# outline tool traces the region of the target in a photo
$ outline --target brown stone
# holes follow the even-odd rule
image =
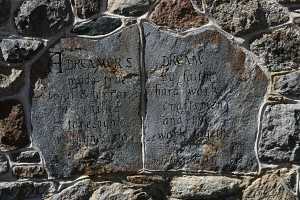
[[[27,134],[25,120],[25,116],[24,112],[23,107],[18,101],[11,100],[7,101],[0,102],[0,150],[2,151],[6,151],[13,150],[24,147],[28,144],[29,144],[29,138]]]
[[[150,16],[150,20],[156,24],[162,26],[168,26],[169,28],[178,29],[186,29],[194,27],[198,27],[203,26],[203,25],[208,23],[208,19],[206,16],[198,14],[194,9],[190,1],[188,0],[162,0],[156,7],[153,12]]]
[[[18,178],[40,178],[47,177],[47,175],[45,169],[41,166],[35,165],[37,166],[16,166],[12,168],[13,175],[17,177]]]

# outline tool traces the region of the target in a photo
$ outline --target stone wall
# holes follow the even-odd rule
[[[0,0],[0,200],[42,199],[61,200],[105,199],[192,200],[297,200],[299,195],[300,123],[300,0],[108,0]]]

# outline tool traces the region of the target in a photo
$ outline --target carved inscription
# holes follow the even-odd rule
[[[265,93],[267,82],[265,78],[257,79],[255,64],[245,63],[246,53],[242,51],[218,32],[213,30],[208,30],[204,32],[195,32],[183,37],[177,37],[167,32],[156,29],[151,24],[145,23],[144,27],[146,39],[145,58],[145,66],[147,74],[146,87],[146,115],[144,124],[145,130],[145,165],[147,169],[154,170],[180,169],[191,170],[211,170],[242,171],[252,171],[256,169],[256,162],[254,148],[256,133],[256,119],[259,107]],[[237,57],[242,57],[241,61],[237,61]]]
[[[141,155],[141,133],[140,98],[139,49],[139,36],[137,27],[134,25],[109,37],[99,40],[93,40],[77,38],[63,38],[60,43],[51,50],[50,72],[46,78],[37,82],[35,87],[34,94],[43,94],[33,96],[33,139],[42,151],[47,163],[57,163],[49,168],[53,176],[70,176],[75,170],[81,170],[76,174],[91,168],[108,168],[114,171],[136,171],[142,168]],[[133,40],[125,39],[128,33]],[[92,151],[94,153],[83,153]]]

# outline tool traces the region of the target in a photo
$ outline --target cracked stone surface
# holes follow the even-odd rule
[[[254,146],[257,130],[257,114],[266,91],[267,80],[264,74],[257,66],[253,58],[245,51],[238,47],[223,35],[212,28],[191,32],[183,37],[177,37],[169,32],[161,30],[149,23],[143,23],[146,44],[145,48],[146,90],[147,97],[144,138],[145,146],[145,168],[152,170],[177,170],[181,169],[188,170],[233,171],[255,171],[257,166],[254,150]]]
[[[25,116],[23,106],[20,102],[12,100],[8,100],[6,101],[1,101],[0,104],[0,150],[2,151],[6,151],[13,150],[24,147],[30,143],[27,133],[25,121]]]
[[[71,10],[71,6],[68,0],[50,0],[52,1],[44,0],[25,0],[19,8],[14,18],[15,24],[17,29],[19,33],[25,36],[42,37],[49,37],[55,35],[59,31],[72,22]]]
[[[126,16],[140,16],[147,12],[154,1],[155,0],[108,0],[107,3],[107,8],[108,12],[109,12]]]
[[[249,33],[265,29],[272,26],[276,26],[284,23],[289,20],[289,16],[288,9],[282,6],[274,0],[215,0],[213,1],[206,1],[209,6],[211,16],[215,18],[217,22],[224,30],[237,36],[242,36]]]
[[[101,5],[105,1],[99,0],[71,0],[72,5],[75,13],[74,14],[80,18],[85,19],[86,19],[93,16],[94,15],[100,14],[100,8],[104,6],[105,5]]]
[[[300,72],[298,71],[294,72],[288,73],[287,74],[279,75],[274,77],[274,84],[273,82],[274,92],[283,95],[287,97],[299,100],[300,98]]]
[[[280,164],[289,163],[300,164],[300,149],[299,145],[300,137],[300,106],[291,104],[278,104],[274,105],[267,106],[263,114],[262,129],[262,135],[259,142],[258,155],[261,162],[266,163]]]
[[[149,18],[150,20],[151,21],[157,25],[164,26],[175,29],[186,29],[194,27],[199,27],[204,25],[208,23],[208,18],[202,14],[198,14],[194,9],[190,1],[191,0],[163,0],[159,2],[159,3],[151,14]]]
[[[41,150],[46,162],[50,175],[56,177],[68,177],[76,175],[99,173],[107,173],[123,171],[132,172],[137,171],[142,168],[140,100],[140,78],[139,51],[140,47],[139,40],[139,31],[136,24],[119,31],[108,37],[98,40],[78,38],[64,38],[50,50],[49,74],[42,74],[41,78],[36,80],[32,102],[32,142]]]
[[[10,96],[16,94],[21,90],[25,83],[24,76],[24,70],[21,66],[21,68],[15,67],[2,66],[0,62],[0,97],[5,97]]]
[[[251,50],[259,56],[261,60],[267,68],[271,71],[276,71],[297,68],[299,68],[300,64],[300,27],[296,25],[290,25],[292,26],[285,27],[268,34],[265,34],[260,38],[254,41],[251,45]]]

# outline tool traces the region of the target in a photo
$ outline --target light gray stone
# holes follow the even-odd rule
[[[108,8],[107,8],[109,12],[122,15],[129,16],[138,16],[142,15],[147,12],[150,7],[152,1],[154,0],[108,0]]]
[[[22,67],[12,67],[1,65],[1,62],[0,65],[0,97],[4,97],[9,96],[16,94],[21,90],[25,83],[24,77],[25,78],[24,68]]]
[[[296,25],[292,25],[274,31],[271,33],[265,34],[260,38],[254,41],[251,45],[251,50],[256,53],[267,68],[271,71],[277,71],[289,69],[300,68],[300,27]]]
[[[300,137],[300,106],[291,104],[279,104],[267,106],[264,112],[263,111],[262,130],[261,137],[259,142],[259,146],[258,153],[260,161],[264,163],[277,164],[284,164],[291,163],[300,164],[300,149],[299,145]]]
[[[65,26],[72,23],[71,6],[69,0],[25,0],[20,7],[16,13],[14,19],[16,27],[19,33],[26,36],[43,37],[47,37],[55,35],[58,31],[62,30]]]
[[[207,200],[220,199],[238,199],[239,194],[241,191],[240,185],[242,181],[238,179],[219,176],[204,176],[200,177],[194,176],[186,176],[184,177],[175,177],[171,182],[171,195],[173,198],[184,199],[203,199]]]
[[[212,28],[191,32],[185,36],[179,37],[170,32],[161,30],[148,23],[144,23],[145,45],[146,90],[147,94],[144,138],[145,148],[145,167],[150,170],[172,170],[176,169],[187,170],[242,171],[255,171],[257,166],[254,149],[257,130],[257,119],[258,111],[266,91],[267,83],[266,77],[249,54],[216,30]]]
[[[273,88],[274,86],[274,92],[278,93],[285,96],[296,99],[300,99],[300,74],[297,70],[297,72],[288,73],[288,74],[279,75],[274,77],[274,83]]]
[[[141,122],[140,109],[140,56],[139,31],[137,25],[133,25],[102,39],[64,38],[50,51],[51,60],[48,74],[43,74],[35,83],[32,102],[32,142],[41,150],[51,177],[63,177],[78,176],[82,174],[97,174],[115,172],[135,172],[142,168]]]

